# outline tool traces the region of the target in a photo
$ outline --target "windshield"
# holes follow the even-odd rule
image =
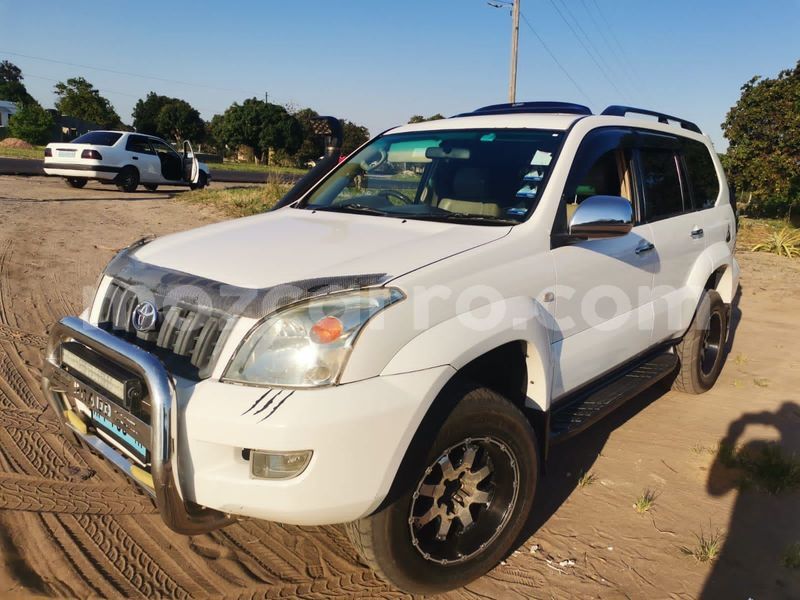
[[[73,143],[88,144],[104,146],[112,146],[119,140],[123,133],[100,131],[93,131],[82,135],[72,141]]]
[[[552,164],[555,152],[563,136],[563,132],[539,130],[484,129],[476,130],[433,131],[391,134],[378,138],[350,158],[305,200],[303,208],[436,220],[472,221],[482,224],[515,224],[524,220],[534,209],[541,195],[544,179]]]

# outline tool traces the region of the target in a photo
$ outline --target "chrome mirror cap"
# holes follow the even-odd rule
[[[569,235],[578,237],[593,238],[616,237],[629,233],[633,226],[633,210],[631,202],[624,197],[616,196],[597,195],[587,198],[578,206],[569,223]]]

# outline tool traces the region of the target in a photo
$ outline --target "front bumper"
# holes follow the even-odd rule
[[[124,456],[96,436],[70,424],[62,395],[64,371],[58,367],[58,349],[64,341],[76,340],[142,377],[153,397],[152,436],[152,493],[167,525],[180,533],[197,533],[228,524],[230,514],[301,525],[322,525],[352,521],[372,513],[386,497],[409,443],[428,407],[455,371],[449,365],[403,374],[375,377],[343,385],[313,390],[274,390],[207,380],[196,382],[170,376],[156,357],[77,318],[66,318],[53,329],[45,365],[44,390],[57,414],[64,415],[65,427],[143,486],[137,470]],[[300,475],[283,481],[252,478],[246,454],[255,449],[268,452],[314,451],[309,465]]]
[[[57,416],[62,417],[67,433],[73,433],[130,477],[153,497],[165,523],[177,533],[192,534],[206,532],[230,523],[230,516],[194,505],[182,496],[178,483],[176,447],[176,397],[174,383],[160,362],[152,355],[78,318],[66,317],[54,326],[49,339],[43,372],[42,390]],[[112,446],[86,429],[66,402],[65,397],[72,376],[60,367],[59,351],[62,344],[72,339],[88,347],[107,359],[115,362],[140,376],[147,388],[152,403],[151,418],[151,467],[150,476],[130,462]]]

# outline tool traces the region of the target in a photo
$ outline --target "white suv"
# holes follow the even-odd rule
[[[44,390],[68,432],[113,462],[152,495],[168,527],[185,534],[204,532],[243,516],[304,525],[343,523],[364,560],[398,589],[429,593],[455,588],[486,572],[510,552],[530,511],[549,446],[576,433],[661,379],[671,378],[676,389],[699,394],[712,387],[722,367],[731,306],[740,273],[733,255],[736,227],[725,175],[708,139],[688,120],[616,105],[595,116],[584,106],[562,103],[523,103],[486,107],[458,117],[394,128],[364,145],[291,204],[272,212],[134,244],[109,263],[90,308],[79,318],[69,317],[54,326],[45,363]]]

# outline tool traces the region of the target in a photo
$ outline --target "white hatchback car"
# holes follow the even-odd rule
[[[721,372],[739,271],[734,255],[736,223],[724,172],[708,138],[692,122],[649,111],[613,105],[597,116],[586,107],[561,102],[489,106],[457,117],[395,128],[366,143],[286,208],[134,244],[111,260],[88,310],[53,326],[44,368],[43,389],[68,434],[105,456],[153,496],[167,526],[185,534],[204,532],[243,516],[304,525],[343,524],[364,561],[395,586],[412,592],[433,593],[460,586],[486,572],[511,552],[531,510],[549,447],[577,433],[662,379],[688,394],[708,391]],[[630,118],[632,112],[658,118]]]
[[[124,192],[134,192],[141,183],[148,191],[155,191],[159,185],[186,186],[196,189],[204,188],[211,180],[209,168],[197,160],[189,142],[185,141],[182,155],[160,138],[143,134],[119,131],[91,131],[68,143],[60,142],[47,144],[44,153],[44,170],[47,175],[64,177],[69,185],[81,189],[89,179],[115,184]]]

